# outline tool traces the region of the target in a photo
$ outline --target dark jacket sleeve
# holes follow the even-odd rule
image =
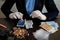
[[[15,0],[6,0],[4,4],[2,5],[1,10],[5,15],[5,16],[9,18],[9,14],[13,12],[11,11],[10,10],[15,2]]]
[[[45,6],[48,12],[47,13],[43,13],[45,16],[46,14],[47,20],[51,20],[56,18],[57,17],[59,12],[54,2],[54,0],[46,0],[45,2]]]

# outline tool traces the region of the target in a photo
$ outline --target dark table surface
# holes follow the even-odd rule
[[[13,27],[16,26],[17,22],[16,22],[17,20],[6,19],[5,17],[3,20],[2,18],[0,19],[0,23],[4,24],[5,25],[9,28],[11,29]],[[49,40],[60,40],[60,27],[59,28],[59,30],[56,33],[50,35]],[[34,37],[32,35],[27,40],[35,40]],[[57,23],[60,24],[60,19],[58,19],[56,20]],[[29,30],[32,31],[32,29]],[[25,40],[25,39],[22,39]],[[5,30],[3,29],[3,30]],[[60,25],[59,25],[60,26]],[[1,29],[1,28],[0,28]],[[36,29],[35,29],[36,30]]]

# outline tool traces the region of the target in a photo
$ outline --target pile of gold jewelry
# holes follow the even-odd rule
[[[18,38],[23,39],[21,38],[26,38],[24,37],[28,35],[28,31],[26,29],[14,27],[13,30],[13,35],[17,37]]]

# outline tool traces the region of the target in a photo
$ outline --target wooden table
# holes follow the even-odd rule
[[[0,23],[1,23],[7,26],[7,27],[11,29],[13,26],[16,26],[17,20],[6,19],[6,18],[3,19],[3,18],[0,19]],[[50,35],[49,40],[60,40],[60,27],[59,27],[59,31],[56,32],[56,33]],[[27,38],[27,40],[35,40],[35,38],[31,34],[30,37]],[[60,24],[60,19],[57,19],[56,22],[58,22],[58,24]],[[35,31],[36,29],[35,27],[34,30],[33,29],[29,29],[29,31]],[[22,39],[25,40],[25,39]],[[59,25],[60,26],[60,25]],[[37,29],[38,29],[38,28]],[[4,30],[4,29],[3,29]]]

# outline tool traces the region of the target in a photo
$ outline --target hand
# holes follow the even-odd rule
[[[14,19],[19,19],[23,20],[23,14],[20,12],[14,12],[16,13],[11,13],[9,16],[9,18]]]
[[[46,16],[42,14],[39,10],[35,10],[37,11],[33,11],[30,16],[33,18],[37,18],[41,20],[46,20]]]

